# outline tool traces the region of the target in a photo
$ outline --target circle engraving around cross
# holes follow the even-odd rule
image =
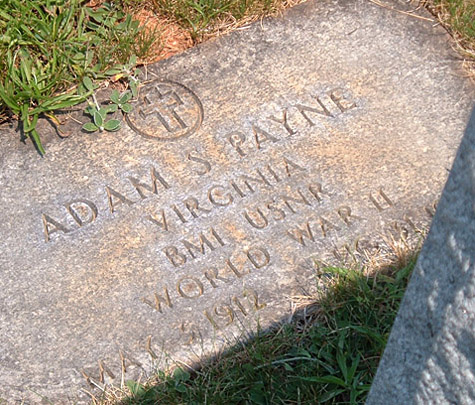
[[[200,100],[190,89],[180,83],[168,80],[158,80],[150,83],[141,89],[138,99],[134,107],[133,111],[126,115],[126,120],[131,129],[142,136],[150,139],[167,140],[173,140],[186,137],[197,131],[200,127],[203,120],[203,108]]]

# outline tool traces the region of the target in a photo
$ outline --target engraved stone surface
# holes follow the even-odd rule
[[[87,392],[106,384],[118,384],[177,360],[193,363],[254,330],[258,321],[263,327],[290,317],[293,297],[316,289],[315,262],[334,262],[388,252],[388,244],[417,241],[430,220],[466,125],[474,95],[474,86],[466,79],[446,33],[429,21],[378,7],[367,1],[310,1],[286,12],[282,18],[264,21],[148,68],[139,100],[123,129],[115,133],[84,134],[79,130],[86,118],[75,111],[65,126],[66,138],[59,137],[45,121],[40,123],[47,154],[40,159],[29,142],[24,146],[13,129],[1,128],[0,175],[0,365],[0,396],[12,402],[24,398],[33,403],[45,396],[54,403],[87,402]]]
[[[203,117],[203,108],[199,99],[192,91],[180,83],[169,81],[161,81],[157,80],[152,84],[141,91],[137,101],[137,108],[130,113],[126,117],[128,123],[133,130],[147,138],[155,138],[163,140],[170,140],[185,137],[197,131],[201,124]]]
[[[367,404],[466,404],[475,404],[475,205],[475,109],[464,137],[436,212],[433,222],[399,312],[369,396]]]

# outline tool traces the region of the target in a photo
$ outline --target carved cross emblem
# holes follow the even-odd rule
[[[185,137],[197,131],[201,125],[203,118],[203,108],[199,99],[191,90],[179,83],[170,81],[157,81],[147,87],[143,88],[136,107],[131,113],[126,116],[126,120],[131,128],[137,133],[144,137],[151,139],[172,140]]]

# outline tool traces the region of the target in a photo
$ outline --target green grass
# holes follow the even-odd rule
[[[433,0],[433,4],[432,11],[440,18],[442,22],[449,30],[453,36],[457,39],[460,44],[469,54],[473,58],[475,58],[475,0]]]
[[[250,16],[255,16],[266,15],[275,9],[277,1],[271,0],[196,0],[192,1],[188,0],[154,0],[153,2],[157,9],[163,14],[171,16],[190,30],[192,37],[196,39],[213,32],[225,20],[230,18],[238,21]]]
[[[237,346],[211,362],[204,364],[200,370],[191,373],[179,367],[172,375],[160,371],[154,384],[142,385],[129,381],[128,386],[133,393],[120,404],[314,404],[357,404],[364,403],[383,351],[414,264],[413,259],[406,267],[369,277],[357,270],[326,268],[324,277],[328,277],[330,286],[321,300],[306,312],[313,314],[269,332],[260,332],[246,344]]]
[[[151,7],[159,14],[179,23],[183,27],[189,31],[193,39],[197,42],[214,35],[219,31],[226,30],[228,25],[234,27],[250,20],[254,20],[260,17],[265,16],[285,7],[286,2],[283,0],[147,0]],[[139,7],[144,4],[142,0],[127,0],[128,5],[134,7]]]
[[[99,81],[120,73],[127,76],[129,70],[136,66],[129,66],[133,56],[146,52],[143,41],[138,41],[141,32],[136,21],[108,3],[96,10],[84,6],[85,2],[80,0],[0,0],[0,114],[19,119],[24,136],[32,138],[40,153],[45,153],[35,126],[39,117],[45,114],[55,121],[54,111],[84,102],[92,92],[82,85],[84,78],[89,78],[93,81]]]

